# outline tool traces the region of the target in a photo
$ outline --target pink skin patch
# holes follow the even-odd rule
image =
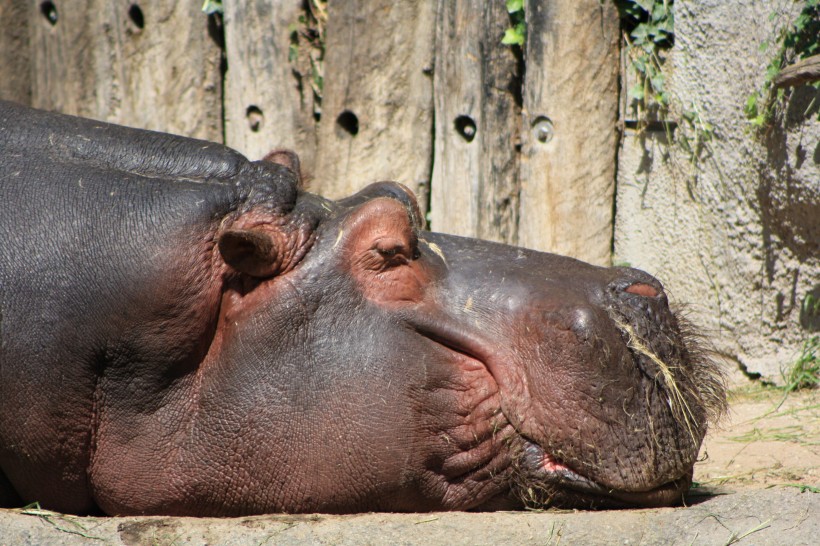
[[[542,458],[540,465],[542,469],[548,472],[552,472],[569,471],[569,468],[556,461],[549,455],[545,453]]]
[[[641,283],[636,283],[626,288],[626,292],[646,297],[654,297],[658,296],[658,291],[653,287],[647,284]]]

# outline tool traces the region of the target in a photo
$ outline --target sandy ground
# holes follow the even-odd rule
[[[695,480],[709,490],[717,491],[721,490],[736,491],[750,488],[820,486],[820,390],[802,391],[785,395],[780,391],[755,385],[747,385],[733,388],[730,395],[730,414],[717,430],[713,430],[706,438],[701,454],[702,461],[696,465]]]
[[[733,389],[730,414],[721,427],[706,438],[701,462],[696,467],[694,487],[687,507],[662,509],[585,512],[548,511],[508,513],[366,514],[351,516],[263,516],[231,519],[146,517],[142,518],[80,518],[42,511],[0,510],[0,545],[124,544],[128,545],[219,544],[453,544],[474,545],[489,544],[678,545],[820,545],[820,391],[801,392],[784,397],[781,391],[743,384]]]

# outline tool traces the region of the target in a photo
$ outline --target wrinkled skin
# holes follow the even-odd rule
[[[46,508],[77,513],[207,515],[297,512],[417,511],[512,508],[550,504],[579,507],[658,506],[681,502],[708,422],[722,409],[724,396],[719,376],[682,332],[658,281],[637,269],[596,267],[562,256],[423,231],[417,205],[407,189],[392,183],[376,184],[345,200],[330,201],[299,189],[298,159],[284,151],[271,154],[266,162],[250,162],[223,146],[35,111],[0,102],[0,337],[0,504],[9,506],[38,501]]]

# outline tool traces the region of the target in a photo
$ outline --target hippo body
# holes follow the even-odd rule
[[[204,515],[224,516],[274,512],[416,511],[561,506],[660,506],[681,501],[708,422],[724,407],[720,376],[685,337],[657,279],[632,268],[598,268],[567,257],[424,231],[415,198],[397,183],[377,183],[347,199],[331,201],[303,190],[293,156],[275,153],[271,161],[252,162],[221,145],[34,110],[0,101],[0,507],[39,501],[44,508],[75,513]]]

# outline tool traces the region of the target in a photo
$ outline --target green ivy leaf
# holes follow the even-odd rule
[[[652,7],[651,16],[652,21],[657,23],[667,18],[668,12],[667,8],[664,4],[660,3],[661,4],[656,4]]]
[[[665,79],[663,73],[658,73],[650,79],[650,82],[652,87],[656,92],[661,93],[664,91],[664,87]]]
[[[770,64],[767,68],[766,75],[766,81],[769,82],[773,80],[775,76],[779,73],[780,69],[780,65],[779,60],[778,62],[774,62]]]
[[[521,23],[515,27],[506,29],[504,36],[501,41],[502,44],[507,45],[514,45],[523,46],[525,42],[525,33],[523,29]]]
[[[506,8],[509,13],[513,13],[525,10],[524,9],[524,0],[506,0]]]
[[[746,104],[744,108],[744,112],[748,119],[752,119],[758,116],[758,111],[757,104],[758,96],[756,93],[751,95],[747,99]]]
[[[755,117],[750,120],[750,124],[755,127],[758,128],[763,126],[766,122],[766,115],[761,113]]]
[[[649,25],[645,24],[640,24],[631,32],[631,36],[635,44],[639,44],[644,42],[650,35],[649,29]]]
[[[202,11],[208,15],[217,14],[215,13],[221,14],[225,11],[222,4],[222,0],[204,0],[204,3],[202,7]]]

